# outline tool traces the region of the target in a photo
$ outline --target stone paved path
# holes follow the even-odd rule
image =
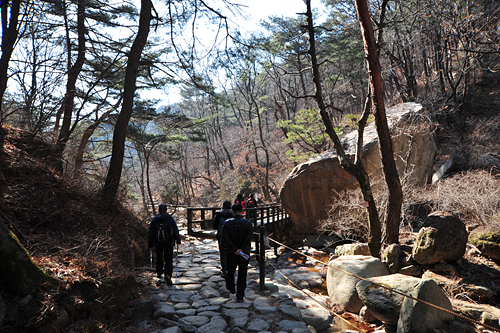
[[[266,276],[266,290],[262,293],[259,288],[259,275],[257,262],[252,258],[250,262],[245,299],[243,303],[236,303],[235,296],[226,289],[224,279],[220,276],[219,255],[216,241],[207,239],[203,240],[187,236],[179,249],[177,276],[174,268],[173,286],[168,286],[158,280],[153,272],[145,273],[143,283],[149,285],[148,290],[150,300],[144,303],[144,311],[151,311],[152,315],[138,323],[137,328],[142,332],[168,333],[191,332],[229,332],[233,333],[246,332],[291,332],[296,333],[341,331],[339,327],[334,328],[332,314],[301,292],[288,286],[286,280],[279,274]],[[302,288],[315,285],[325,278],[321,273],[308,272],[303,270],[289,270],[285,274],[300,283]],[[315,296],[319,301],[326,304],[327,296]]]

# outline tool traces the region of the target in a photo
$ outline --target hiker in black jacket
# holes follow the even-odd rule
[[[226,221],[222,230],[222,245],[226,254],[227,263],[226,288],[232,293],[236,293],[237,302],[242,302],[245,294],[248,264],[248,260],[250,253],[253,230],[251,222],[242,216],[242,212],[243,208],[241,204],[237,203],[232,206],[234,216]],[[234,282],[235,272],[238,266],[238,277],[235,291],[235,280]]]
[[[233,217],[233,213],[231,210],[231,203],[229,200],[225,200],[221,210],[216,212],[213,222],[213,230],[217,230],[217,237],[220,255],[221,271],[221,276],[225,278],[227,274],[227,269],[226,254],[223,249],[222,242],[222,229],[225,222],[229,218]]]
[[[167,205],[163,203],[159,205],[159,214],[154,217],[150,225],[148,232],[148,248],[156,247],[156,270],[158,278],[161,278],[163,273],[165,276],[165,280],[169,286],[173,284],[171,279],[173,270],[173,266],[172,262],[173,258],[173,251],[175,243],[181,244],[181,240],[178,228],[175,221],[171,215],[167,213]],[[165,271],[163,268],[165,260]]]

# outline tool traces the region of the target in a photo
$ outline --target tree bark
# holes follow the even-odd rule
[[[399,243],[399,228],[403,198],[402,189],[395,162],[391,136],[387,121],[383,95],[381,71],[376,43],[367,2],[366,0],[356,0],[356,4],[365,47],[365,54],[369,76],[371,93],[375,119],[376,129],[378,134],[379,144],[385,178],[389,192],[389,200],[387,217],[386,222],[386,233],[385,240],[388,244]]]
[[[78,53],[77,58],[73,66],[70,66],[68,73],[68,79],[66,87],[66,92],[61,106],[58,115],[63,114],[63,120],[56,145],[56,153],[60,159],[61,158],[70,135],[70,128],[73,112],[74,100],[76,93],[76,83],[82,68],[85,61],[86,50],[85,27],[85,18],[86,0],[78,0],[77,30],[78,34]],[[68,50],[68,62],[71,63],[71,48],[69,38],[67,38]],[[59,118],[56,121],[56,128],[59,123]]]
[[[0,59],[0,151],[3,152],[4,138],[4,131],[2,127],[4,119],[4,115],[2,107],[3,103],[3,96],[7,87],[9,62],[11,58],[18,35],[18,18],[20,11],[20,6],[21,0],[14,0],[10,2],[10,14],[9,11],[9,1],[0,1],[0,10],[2,29],[2,53]]]
[[[133,108],[134,96],[136,88],[136,81],[140,58],[148,37],[150,28],[150,24],[152,17],[152,0],[141,0],[141,8],[138,33],[129,53],[125,77],[122,108],[116,122],[113,137],[112,154],[105,183],[102,189],[101,194],[105,205],[111,206],[116,197],[120,181],[123,163],[125,142],[128,124],[132,114]]]
[[[365,110],[364,115],[360,121],[358,132],[358,142],[356,154],[356,158],[354,163],[347,157],[330,119],[328,115],[322,94],[319,66],[315,49],[315,41],[314,30],[310,0],[306,0],[307,10],[306,14],[307,18],[307,28],[309,36],[310,47],[309,52],[311,58],[313,74],[313,79],[315,87],[315,93],[314,97],[319,107],[321,117],[326,128],[326,131],[332,141],[342,167],[349,173],[354,176],[360,185],[368,215],[368,222],[369,228],[368,243],[371,255],[378,258],[381,246],[381,231],[380,222],[374,198],[373,197],[368,175],[362,164],[362,146],[364,125],[368,116],[367,110]]]

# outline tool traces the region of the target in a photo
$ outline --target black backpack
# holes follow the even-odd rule
[[[220,216],[219,224],[216,236],[218,239],[222,238],[222,231],[225,223],[225,221],[232,217],[227,215],[225,217],[222,213]]]
[[[171,227],[169,224],[170,217],[166,218],[163,218],[158,220],[157,227],[156,236],[155,234],[156,239],[155,239],[158,244],[163,244],[170,243],[172,239],[173,235],[173,232]]]

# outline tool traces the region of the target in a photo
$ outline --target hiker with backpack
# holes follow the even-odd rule
[[[161,279],[163,274],[167,285],[172,285],[172,281],[171,279],[173,271],[173,252],[175,244],[181,244],[181,239],[177,225],[173,217],[167,213],[167,204],[161,203],[158,208],[159,214],[154,217],[149,227],[148,234],[148,246],[150,249],[154,247],[156,248],[156,270],[158,278]]]
[[[222,245],[226,253],[227,267],[227,274],[225,280],[227,289],[232,293],[236,293],[236,302],[242,302],[245,294],[247,273],[253,233],[253,227],[251,222],[242,216],[242,212],[243,208],[241,204],[237,203],[232,206],[234,216],[226,221],[222,230]],[[236,286],[234,281],[235,277],[236,268],[238,268],[238,274]]]
[[[231,202],[228,200],[224,200],[221,210],[216,212],[213,221],[213,229],[217,231],[216,235],[218,242],[219,250],[220,254],[221,272],[221,276],[225,278],[227,273],[226,253],[223,249],[222,240],[222,229],[226,220],[234,216],[231,210]]]
[[[251,194],[249,198],[246,201],[246,218],[248,218],[252,223],[257,216],[257,210],[251,208],[257,208],[257,201],[253,194]]]

